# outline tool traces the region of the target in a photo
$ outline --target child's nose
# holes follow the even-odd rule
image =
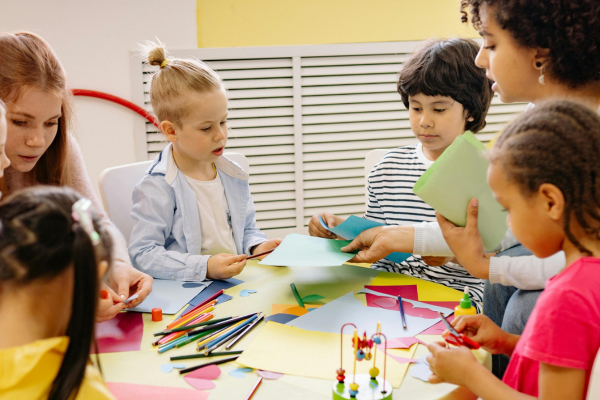
[[[432,127],[433,125],[433,121],[428,115],[424,113],[422,117],[420,122],[420,126],[424,128]]]

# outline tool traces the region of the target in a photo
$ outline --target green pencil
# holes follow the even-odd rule
[[[300,307],[304,308],[304,304],[298,292],[294,283],[291,283],[290,286],[295,297]]]

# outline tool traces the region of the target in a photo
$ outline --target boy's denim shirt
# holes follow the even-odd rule
[[[200,254],[202,240],[197,200],[185,177],[174,162],[170,143],[155,159],[143,178],[133,191],[133,207],[130,214],[135,221],[130,240],[129,252],[134,267],[156,278],[163,279],[194,281],[203,281],[206,277],[207,263],[210,256]],[[228,203],[228,220],[232,228],[237,253],[249,255],[250,248],[266,241],[266,236],[256,227],[254,206],[249,189],[249,175],[237,164],[221,155],[215,163]]]

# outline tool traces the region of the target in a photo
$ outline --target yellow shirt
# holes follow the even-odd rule
[[[58,337],[36,341],[22,346],[0,349],[0,399],[5,400],[40,399],[47,399],[50,388],[59,370],[69,342],[69,337]],[[114,400],[114,398],[104,383],[98,371],[92,364],[88,364],[87,369],[76,399],[81,400]]]

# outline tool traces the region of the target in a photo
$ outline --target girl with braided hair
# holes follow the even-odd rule
[[[600,250],[600,165],[597,160],[600,149],[600,117],[589,108],[572,102],[562,101],[544,104],[520,117],[506,128],[489,155],[488,181],[498,201],[508,211],[508,221],[516,238],[537,257],[544,258],[563,250],[567,266],[546,282],[546,288],[540,296],[521,336],[505,332],[484,315],[459,316],[452,323],[457,331],[466,334],[491,353],[512,356],[502,382],[476,360],[466,347],[446,349],[444,344],[431,343],[428,359],[433,374],[429,381],[435,383],[443,381],[466,386],[482,399],[558,399],[585,399],[593,363],[600,346]]]
[[[95,313],[98,301],[99,283],[112,261],[112,237],[98,216],[91,211],[91,201],[83,198],[72,189],[53,186],[38,186],[17,192],[0,203],[0,316],[0,377],[0,398],[8,400],[35,399],[65,400],[70,399],[96,400],[114,399],[103,382],[99,373],[90,362],[90,349],[93,342]]]

